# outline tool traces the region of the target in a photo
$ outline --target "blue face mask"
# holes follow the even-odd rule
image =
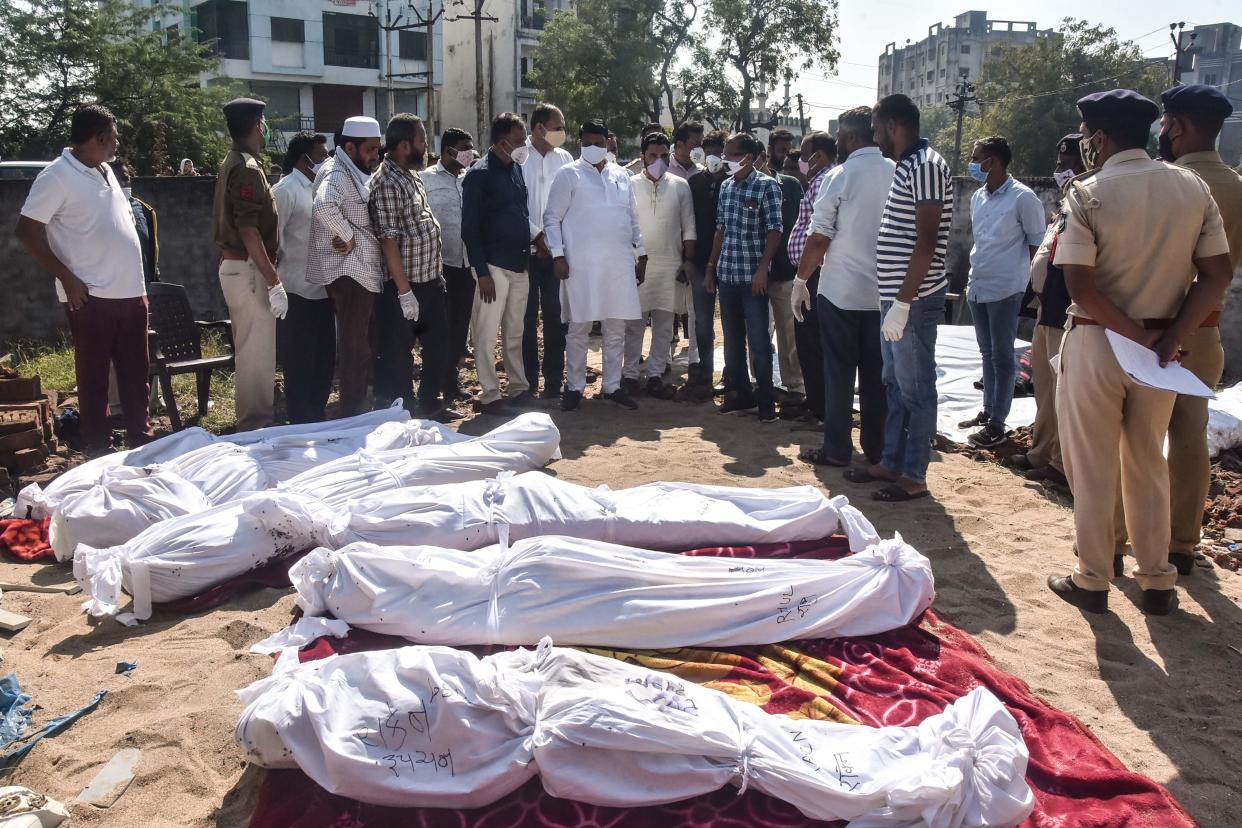
[[[968,165],[968,175],[977,181],[982,182],[986,182],[988,174],[982,168],[981,163],[971,161]]]

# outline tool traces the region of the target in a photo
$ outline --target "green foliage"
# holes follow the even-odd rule
[[[1161,65],[1151,65],[1134,43],[1119,41],[1114,29],[1066,17],[1059,29],[1059,37],[1046,39],[1029,46],[1006,46],[995,48],[982,67],[977,93],[981,107],[980,118],[968,118],[963,133],[963,155],[968,155],[974,138],[998,134],[1010,138],[1014,156],[1011,171],[1017,175],[1050,175],[1056,161],[1056,145],[1061,137],[1078,129],[1081,120],[1075,104],[1078,99],[1093,92],[1115,88],[1131,88],[1154,100],[1167,85],[1167,70]],[[940,146],[947,148],[946,159],[952,152],[952,142]]]
[[[0,155],[6,158],[52,159],[68,141],[69,121],[76,106],[93,101],[108,107],[118,118],[120,153],[143,175],[174,167],[181,157],[192,157],[200,167],[214,168],[229,146],[219,106],[235,93],[228,85],[199,88],[199,73],[212,71],[218,65],[207,49],[182,36],[167,37],[152,26],[166,10],[180,11],[180,7],[141,7],[126,0],[50,0],[43,2],[0,0],[0,90]]]

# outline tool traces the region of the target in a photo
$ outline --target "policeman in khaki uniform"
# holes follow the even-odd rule
[[[1153,102],[1130,90],[1112,90],[1079,99],[1083,159],[1095,171],[1072,181],[1065,203],[1066,220],[1053,262],[1063,268],[1072,302],[1060,356],[1056,409],[1066,470],[1075,497],[1074,512],[1078,563],[1072,575],[1049,577],[1048,586],[1059,597],[1088,612],[1105,613],[1114,563],[1114,515],[1119,469],[1126,524],[1137,563],[1132,572],[1143,590],[1142,608],[1150,614],[1167,614],[1174,607],[1177,570],[1170,565],[1169,478],[1162,447],[1176,395],[1136,384],[1122,371],[1104,333],[1108,329],[1153,349],[1163,365],[1177,358],[1182,344],[1216,313],[1231,277],[1228,243],[1216,204],[1204,182],[1192,171],[1150,159],[1145,150],[1151,125],[1161,113]]]
[[[274,389],[276,320],[284,317],[288,309],[288,297],[275,269],[279,240],[276,205],[263,168],[258,159],[267,135],[263,101],[240,97],[224,105],[223,110],[233,145],[222,163],[217,177],[213,207],[213,236],[223,255],[219,268],[220,285],[230,314],[235,351],[236,413],[238,431],[270,426],[274,418]]]

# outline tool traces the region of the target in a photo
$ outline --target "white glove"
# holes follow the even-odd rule
[[[798,322],[804,321],[804,311],[810,310],[811,298],[808,286],[808,282],[799,278],[795,278],[792,286],[791,297],[791,306],[793,315]]]
[[[419,308],[417,301],[411,289],[410,290],[398,295],[399,302],[403,316],[406,320],[413,321],[417,321]]]
[[[278,319],[284,319],[287,313],[289,305],[287,293],[282,283],[278,282],[275,286],[271,287],[268,292],[269,304],[272,314]]]
[[[895,342],[902,339],[910,314],[911,304],[897,300],[885,316],[882,323],[882,335],[886,341]]]

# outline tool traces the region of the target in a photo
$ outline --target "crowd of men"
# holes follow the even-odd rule
[[[268,137],[262,101],[238,98],[223,109],[233,146],[217,175],[213,222],[221,287],[233,321],[238,429],[261,427],[274,420],[273,378],[279,350],[291,422],[322,420],[335,379],[342,417],[402,398],[417,416],[450,422],[463,391],[457,366],[472,348],[480,387],[477,410],[500,415],[554,400],[566,412],[583,405],[589,337],[602,336],[602,398],[633,410],[639,395],[704,404],[722,394],[719,413],[755,411],[762,424],[787,414],[823,423],[823,442],[799,455],[810,463],[844,468],[848,481],[877,484],[874,499],[895,503],[923,498],[937,419],[935,345],[949,290],[945,261],[955,196],[950,167],[920,134],[920,111],[907,96],[894,95],[840,114],[838,134],[773,132],[766,147],[749,133],[710,132],[689,121],[669,135],[656,123],[642,130],[640,156],[627,169],[616,163],[616,138],[599,119],[579,126],[577,159],[565,150],[566,122],[558,107],[541,103],[528,121],[508,112],[495,118],[481,159],[469,132],[445,129],[432,167],[425,124],[414,115],[348,118],[328,154],[326,137],[303,132],[289,142],[282,179],[272,188],[260,158]],[[1012,460],[1035,476],[1067,481],[1075,497],[1077,569],[1048,581],[1053,593],[1090,612],[1106,610],[1109,584],[1131,549],[1146,611],[1162,615],[1172,609],[1176,577],[1191,572],[1208,479],[1206,401],[1142,386],[1122,371],[1105,335],[1108,330],[1151,348],[1162,365],[1178,359],[1211,387],[1224,367],[1217,322],[1226,289],[1242,252],[1242,180],[1213,149],[1230,103],[1212,86],[1181,86],[1164,93],[1158,162],[1145,149],[1161,107],[1131,90],[1098,93],[1079,100],[1082,130],[1059,141],[1054,176],[1064,196],[1050,222],[1037,195],[1007,173],[1013,153],[1002,136],[976,142],[968,171],[981,185],[970,201],[974,240],[967,296],[982,358],[983,409],[966,424],[974,446],[1003,444],[1016,378],[1014,344],[1023,308],[1039,308],[1032,355],[1038,411],[1031,451]],[[87,105],[73,116],[72,146],[39,176],[22,211],[17,235],[55,280],[75,341],[83,434],[92,449],[106,443],[107,367],[113,364],[132,444],[148,440],[145,269],[149,258],[135,229],[142,214],[107,163],[117,150],[115,121],[105,108]],[[688,336],[688,379],[679,389],[667,381],[678,323]],[[714,385],[717,300],[723,335],[723,383]],[[852,429],[857,390],[862,462],[855,462]],[[773,333],[781,386],[773,383]],[[414,345],[422,351],[415,394]],[[505,383],[494,360],[499,337]]]

